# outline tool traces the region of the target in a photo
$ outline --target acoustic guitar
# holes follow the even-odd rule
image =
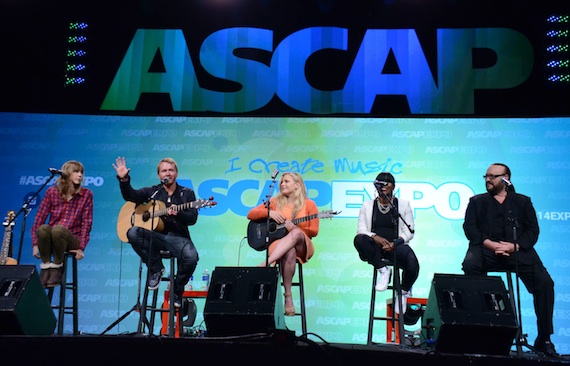
[[[5,231],[2,243],[2,247],[0,251],[0,265],[16,265],[18,261],[8,256],[10,248],[12,244],[13,230],[15,223],[14,219],[15,217],[15,211],[8,211],[3,224],[5,228]]]
[[[285,228],[285,224],[278,224],[273,220],[270,219],[268,227],[266,218],[261,220],[251,220],[248,225],[247,234],[248,244],[254,249],[258,251],[265,250],[269,244],[270,244],[274,241],[283,237],[287,234],[287,229]],[[292,224],[296,224],[317,218],[331,218],[335,215],[339,214],[340,212],[329,210],[327,211],[323,211],[319,213],[291,220]],[[265,242],[267,238],[270,242]]]
[[[128,242],[127,231],[134,226],[141,227],[153,231],[161,232],[164,228],[164,223],[162,219],[167,213],[168,209],[172,209],[175,211],[180,211],[192,208],[197,209],[214,206],[217,204],[212,197],[208,199],[201,199],[177,205],[172,205],[167,208],[164,202],[157,200],[153,200],[144,204],[136,204],[132,202],[126,202],[121,209],[118,216],[117,227],[117,232],[121,241]]]

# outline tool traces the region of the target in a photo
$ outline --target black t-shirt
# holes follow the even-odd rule
[[[378,235],[390,241],[394,241],[398,236],[398,229],[397,225],[398,221],[396,219],[396,227],[394,224],[394,217],[397,217],[398,211],[394,212],[394,208],[392,206],[386,214],[380,212],[378,205],[380,204],[376,200],[373,205],[372,226],[372,231]],[[396,198],[394,201],[394,206],[398,208]]]

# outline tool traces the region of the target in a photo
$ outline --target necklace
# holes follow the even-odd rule
[[[378,205],[379,209],[382,214],[387,214],[390,210],[391,209],[390,204],[385,205],[383,204],[378,200]]]

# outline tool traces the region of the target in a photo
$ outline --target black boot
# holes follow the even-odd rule
[[[543,354],[548,357],[558,358],[560,356],[559,355],[556,351],[554,346],[550,339],[542,339],[538,338],[535,340],[534,347],[535,349]]]

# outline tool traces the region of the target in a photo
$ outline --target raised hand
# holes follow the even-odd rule
[[[114,164],[112,164],[114,169],[116,170],[117,176],[121,179],[125,178],[129,173],[131,168],[127,168],[126,163],[126,158],[124,157],[117,157],[117,158]]]

